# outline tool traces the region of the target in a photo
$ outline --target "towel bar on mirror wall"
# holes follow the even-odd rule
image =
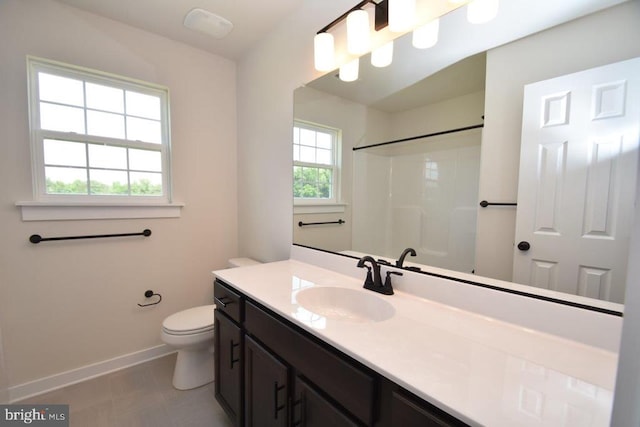
[[[341,225],[347,222],[342,219],[340,219],[336,221],[323,222],[319,222],[305,223],[301,221],[298,222],[298,226],[301,227],[306,226],[317,225],[336,224]]]
[[[484,200],[479,203],[479,205],[484,208],[485,208],[489,206],[517,206],[517,203],[511,203],[493,202],[489,202],[485,200]]]
[[[142,236],[147,237],[151,235],[151,229],[146,229],[141,232],[137,233],[106,234],[102,235],[90,235],[76,236],[54,237],[45,238],[37,234],[34,234],[29,237],[29,241],[34,244],[37,244],[44,241],[74,240],[81,239],[107,238],[114,237]]]

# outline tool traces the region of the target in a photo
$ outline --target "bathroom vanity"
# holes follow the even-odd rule
[[[215,271],[215,354],[216,398],[236,426],[456,426],[460,425],[523,426],[531,425],[604,426],[609,424],[617,358],[615,353],[443,304],[396,289],[395,295],[385,296],[362,289],[362,280],[295,260],[290,260],[243,268]]]

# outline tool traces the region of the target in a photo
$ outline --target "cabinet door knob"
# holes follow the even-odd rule
[[[529,242],[525,241],[522,241],[518,243],[517,248],[522,251],[528,251],[530,248],[531,247]]]

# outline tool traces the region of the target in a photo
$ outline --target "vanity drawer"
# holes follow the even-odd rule
[[[245,308],[245,320],[244,325],[247,333],[255,337],[277,354],[296,370],[298,374],[305,377],[348,411],[367,425],[372,425],[374,420],[374,403],[376,395],[376,383],[375,376],[364,368],[359,367],[347,359],[347,355],[340,355],[336,350],[332,351],[303,335],[304,331],[295,329],[247,300]]]
[[[241,295],[236,292],[219,280],[217,278],[214,283],[214,300],[217,310],[218,310],[224,313],[237,323],[242,323],[243,317],[243,308]]]

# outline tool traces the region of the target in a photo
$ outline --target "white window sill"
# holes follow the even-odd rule
[[[111,203],[93,204],[64,203],[56,202],[44,202],[22,201],[15,204],[21,209],[22,221],[79,220],[108,219],[129,219],[152,218],[176,218],[181,216],[181,210],[184,205],[183,203],[157,204],[115,204]]]
[[[294,205],[293,212],[295,214],[304,214],[327,213],[344,213],[347,205],[340,203],[333,204],[302,204]]]

